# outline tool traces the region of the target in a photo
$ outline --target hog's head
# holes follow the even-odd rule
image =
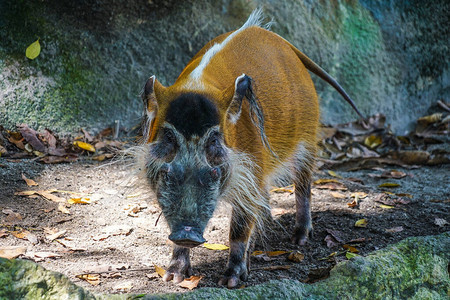
[[[145,85],[143,95],[149,122],[146,135],[148,139],[146,163],[146,169],[147,179],[155,192],[163,214],[170,228],[171,232],[169,239],[179,246],[188,247],[194,247],[205,242],[203,232],[215,209],[218,200],[226,188],[228,183],[233,164],[229,155],[233,153],[225,144],[223,132],[221,128],[221,120],[227,118],[233,124],[239,118],[243,97],[248,95],[248,91],[251,87],[251,80],[246,74],[237,78],[228,102],[222,114],[217,104],[203,94],[178,92],[173,96],[152,76]],[[262,113],[260,107],[256,105],[256,114],[254,118],[257,125]]]

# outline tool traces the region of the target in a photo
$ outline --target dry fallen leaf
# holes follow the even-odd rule
[[[328,170],[327,173],[331,176],[342,179],[343,177],[335,172],[331,170]]]
[[[386,229],[386,232],[393,233],[399,232],[403,231],[403,227],[401,226],[396,226],[398,227],[389,228],[391,229]]]
[[[22,178],[26,183],[29,186],[36,186],[38,185],[34,180],[30,179],[28,179],[22,172]]]
[[[33,244],[37,244],[38,240],[36,235],[26,230],[18,230],[16,231],[10,231],[11,234],[17,238],[27,240],[33,243]]]
[[[86,281],[91,284],[91,285],[96,286],[100,283],[100,274],[79,274],[81,275],[76,275],[75,277]]]
[[[0,229],[0,238],[2,238],[8,236],[8,231],[5,229]]]
[[[91,203],[91,199],[89,198],[83,197],[79,197],[81,198],[71,198],[67,200],[68,203],[73,204],[89,204]]]
[[[370,148],[375,148],[381,144],[382,142],[382,138],[379,136],[371,135],[367,137],[366,137],[364,141],[364,144]]]
[[[54,232],[52,229],[52,231],[48,231],[46,232],[44,228],[44,232],[47,234],[46,237],[47,240],[52,241],[63,236],[64,236],[67,231],[68,230],[63,230]]]
[[[163,277],[164,276],[166,272],[162,267],[155,265],[154,264],[155,272],[161,277]]]
[[[291,252],[288,257],[289,260],[294,262],[298,262],[296,263],[303,261],[305,257],[304,256],[300,251],[296,250],[292,252]]]
[[[313,182],[314,185],[320,185],[328,183],[337,183],[341,184],[340,183],[337,179],[319,179]]]
[[[277,250],[279,251],[270,251],[266,252],[267,256],[271,257],[278,256],[291,252],[289,251]]]
[[[36,262],[39,262],[44,260],[47,258],[54,258],[59,257],[62,255],[57,253],[51,252],[41,251],[35,252],[31,251],[27,251],[24,257],[32,260]]]
[[[65,247],[73,251],[86,251],[87,249],[88,248],[78,247],[75,242],[70,239],[69,237],[65,237],[64,239],[55,239],[55,241],[59,243]]]
[[[95,152],[96,150],[94,146],[88,143],[83,142],[79,141],[74,141],[73,144],[79,148],[85,150],[89,151],[90,152]]]
[[[391,209],[396,207],[394,206],[381,204],[379,206],[382,208],[387,209]]]
[[[4,225],[15,225],[19,223],[23,218],[19,213],[15,213],[13,210],[9,209],[3,209],[2,211],[6,216],[3,220]]]
[[[58,210],[66,214],[70,214],[70,211],[65,207],[63,203],[59,203],[58,206]]]
[[[351,194],[351,197],[362,199],[366,198],[368,195],[367,193],[363,192],[355,192]]]
[[[26,253],[27,249],[27,247],[19,246],[7,246],[5,247],[0,247],[0,257],[8,259],[18,258],[17,257]]]
[[[354,208],[358,206],[358,197],[354,197],[356,198],[351,202],[347,203],[347,204],[349,208]]]
[[[316,187],[317,189],[321,189],[338,190],[345,191],[349,189],[346,187],[341,183],[336,183],[332,182],[330,183],[318,185]]]
[[[335,198],[341,199],[346,198],[346,195],[339,192],[331,191],[330,194]]]
[[[228,250],[229,248],[228,246],[221,244],[212,244],[204,243],[202,246],[205,248],[212,250]]]
[[[388,188],[394,187],[398,187],[401,185],[397,183],[393,183],[387,182],[382,184],[381,184],[377,187],[390,187]]]
[[[295,189],[294,185],[293,184],[285,187],[274,188],[270,190],[270,192],[281,193],[287,192],[288,193],[294,193]]]
[[[346,250],[352,253],[359,253],[359,250],[356,248],[352,246],[345,244],[344,243],[343,248]]]
[[[117,284],[114,288],[115,291],[120,292],[129,292],[132,288],[133,287],[132,282],[127,281],[129,282],[124,282]]]
[[[324,239],[324,240],[326,243],[328,248],[332,248],[338,246],[338,242],[337,241],[332,235],[328,234]]]
[[[268,271],[279,270],[287,270],[291,268],[293,266],[289,265],[273,265],[275,266],[270,266],[258,268],[252,269],[255,270],[264,270]]]
[[[182,282],[178,283],[179,286],[185,288],[189,288],[187,289],[191,290],[197,287],[199,283],[199,281],[204,277],[202,276],[191,276],[191,277],[184,279]]]
[[[354,226],[356,227],[360,227],[362,228],[366,227],[368,223],[367,219],[363,218],[365,219],[361,219],[355,222]]]

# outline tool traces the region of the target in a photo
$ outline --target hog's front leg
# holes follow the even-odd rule
[[[248,277],[249,262],[248,253],[248,247],[249,241],[254,225],[254,221],[248,217],[240,215],[234,210],[233,211],[230,227],[230,247],[229,258],[226,270],[223,277],[219,281],[219,285],[226,285],[229,289],[238,286],[240,280],[246,281]]]
[[[169,281],[173,279],[174,283],[178,283],[184,280],[185,277],[190,277],[192,274],[192,270],[190,262],[190,249],[185,247],[181,247],[174,244],[172,258],[168,269],[163,277],[163,281]]]

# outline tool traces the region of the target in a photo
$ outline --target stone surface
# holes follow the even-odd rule
[[[139,93],[147,78],[154,74],[166,85],[171,84],[191,57],[210,39],[224,32],[238,28],[255,7],[262,6],[268,18],[274,20],[273,31],[280,34],[317,62],[341,83],[366,115],[380,112],[386,114],[388,122],[397,133],[403,134],[419,116],[424,115],[432,104],[441,99],[449,100],[448,26],[450,2],[445,0],[423,2],[419,0],[405,1],[384,0],[378,1],[359,0],[319,1],[230,0],[216,1],[198,0],[176,1],[117,0],[113,1],[21,1],[7,0],[0,3],[0,125],[12,128],[18,123],[24,122],[35,128],[47,127],[58,132],[73,132],[80,128],[101,129],[119,120],[127,128],[138,124],[142,108]],[[354,119],[356,115],[335,90],[313,75],[322,103],[322,118],[325,123],[340,123]],[[42,48],[41,55],[34,60],[25,58],[25,48],[39,38]]]
[[[329,278],[313,284],[306,284],[293,280],[270,281],[268,283],[243,289],[234,290],[211,288],[205,288],[182,294],[152,295],[94,295],[73,284],[64,276],[58,273],[49,271],[29,261],[0,259],[0,298],[55,299],[128,299],[136,297],[143,299],[407,299],[447,299],[450,292],[450,282],[448,270],[450,255],[450,232],[435,236],[419,237],[408,238],[396,244],[375,252],[365,257],[357,257],[349,261],[338,264],[332,271]]]

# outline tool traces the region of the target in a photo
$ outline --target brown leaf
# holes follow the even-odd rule
[[[346,195],[339,192],[335,192],[333,191],[329,193],[335,198],[342,199],[346,198]]]
[[[275,266],[270,266],[258,268],[252,269],[255,270],[264,270],[268,271],[279,270],[288,270],[293,266],[289,265],[273,265]]]
[[[343,248],[346,250],[352,253],[359,253],[359,250],[356,248],[352,246],[345,244],[344,243]]]
[[[63,230],[55,232],[50,233],[50,232],[46,235],[46,239],[50,241],[52,241],[56,239],[60,238],[66,234],[67,230]],[[45,230],[44,231],[45,233]]]
[[[63,239],[58,239],[54,240],[56,241],[65,247],[73,251],[86,251],[87,249],[85,248],[76,246],[76,243],[70,240],[69,241],[67,237]]]
[[[25,254],[27,250],[27,247],[19,246],[7,246],[5,247],[0,247],[0,257],[8,259],[12,259],[16,258],[21,255]]]
[[[2,238],[8,236],[8,231],[5,229],[0,229],[0,238]]]
[[[332,248],[338,246],[337,240],[331,235],[329,234],[325,237],[324,241],[326,242],[328,248]]]
[[[300,251],[296,250],[292,252],[291,252],[288,257],[289,260],[297,263],[303,261],[305,257]]]
[[[69,214],[70,214],[70,211],[68,209],[63,203],[59,203],[58,206],[58,210],[62,212],[62,213]]]
[[[327,232],[331,235],[340,243],[344,243],[345,241],[344,237],[343,239],[344,233],[341,231],[329,229],[326,229]]]
[[[313,182],[314,185],[321,185],[331,183],[336,183],[341,184],[341,182],[336,179],[319,179]]]
[[[327,184],[323,184],[316,186],[317,189],[321,189],[338,190],[344,191],[349,190],[341,183],[329,183]]]
[[[62,255],[57,253],[51,252],[41,251],[35,252],[31,251],[27,251],[25,258],[31,259],[32,260],[36,262],[39,262],[44,260],[47,258],[54,258],[59,257]]]
[[[353,239],[347,242],[350,243],[360,243],[365,242],[371,239],[361,238],[355,238],[357,239]]]
[[[94,140],[94,138],[83,128],[81,128],[82,133],[83,131],[84,136],[89,143],[93,142]]]
[[[347,204],[349,208],[354,208],[358,206],[358,198],[356,198],[351,202],[347,203]]]
[[[190,277],[185,279],[177,285],[181,286],[179,287],[187,288],[190,290],[194,289],[195,288],[198,286],[199,282],[203,277],[204,276],[192,276]]]
[[[289,251],[277,250],[279,251],[270,251],[266,252],[267,256],[271,257],[278,256],[291,252]]]
[[[17,127],[24,138],[33,148],[33,149],[43,153],[47,152],[45,145],[41,142],[37,136],[37,132],[32,129],[26,124],[22,124]]]
[[[36,186],[38,185],[34,180],[30,179],[28,179],[22,172],[22,178],[26,183],[29,186]]]
[[[33,243],[33,244],[37,244],[38,242],[37,236],[34,234],[26,230],[20,230],[16,231],[11,231],[10,233],[17,238],[27,240]]]
[[[15,225],[19,223],[23,218],[22,217],[19,213],[16,213],[10,209],[3,209],[2,212],[3,213],[8,216],[4,217],[4,221],[3,221],[5,225]]]
[[[78,159],[79,158],[75,155],[71,154],[72,155],[62,156],[64,157],[50,155],[52,156],[46,156],[39,160],[47,164],[51,164],[68,162],[68,163],[77,161]]]
[[[391,229],[386,229],[386,232],[393,233],[395,233],[403,231],[403,227],[401,226],[396,226],[398,227],[389,228]]]

